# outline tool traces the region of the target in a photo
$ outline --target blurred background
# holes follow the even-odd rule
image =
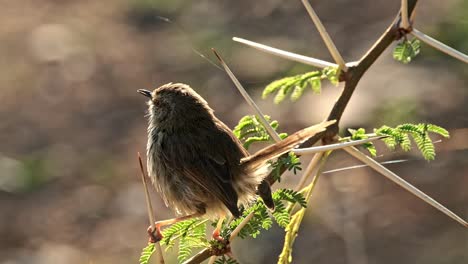
[[[218,117],[233,129],[240,117],[252,113],[223,71],[211,64],[216,61],[209,50],[213,47],[218,50],[264,111],[280,122],[280,132],[290,132],[325,119],[342,88],[326,84],[320,96],[307,92],[297,103],[285,102],[277,107],[271,98],[261,100],[261,90],[270,82],[278,78],[313,70],[308,66],[267,55],[232,41],[235,36],[325,60],[332,60],[300,1],[154,0],[112,1],[0,0],[0,263],[9,264],[31,263],[136,263],[141,249],[147,242],[146,230],[148,223],[136,155],[136,151],[145,152],[146,137],[145,98],[135,92],[140,88],[151,89],[168,82],[187,82],[205,98],[216,111]],[[468,263],[468,234],[465,228],[368,168],[322,175],[314,193],[293,251],[294,263]],[[407,158],[408,162],[387,166],[392,170],[464,218],[468,218],[468,66],[423,44],[421,54],[409,66],[393,61],[390,48],[381,56],[361,81],[343,117],[341,128],[362,127],[371,128],[408,122],[431,122],[447,128],[453,137],[436,145],[437,159],[427,163],[416,153],[390,152],[381,147],[379,161]],[[357,61],[387,27],[398,11],[400,1],[370,0],[315,0],[312,4],[347,61]],[[418,29],[463,52],[468,53],[468,0],[424,0],[418,4],[415,24]],[[284,232],[276,226],[255,240],[234,241],[233,250],[240,263],[274,263],[282,248]],[[327,170],[360,163],[337,151],[327,165]],[[156,218],[161,219],[173,217],[153,191]],[[274,188],[295,186],[300,176],[288,175]],[[175,262],[174,252],[167,254],[168,263]],[[302,157],[304,165],[311,157]]]

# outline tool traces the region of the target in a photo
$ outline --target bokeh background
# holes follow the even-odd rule
[[[156,0],[109,1],[0,0],[0,263],[10,264],[31,263],[136,263],[141,249],[147,242],[146,228],[148,224],[136,156],[137,151],[145,152],[146,136],[145,99],[135,92],[140,88],[154,88],[167,82],[187,82],[207,99],[219,117],[232,128],[242,116],[251,112],[225,74],[209,62],[216,62],[209,49],[214,47],[219,51],[264,111],[280,122],[280,131],[290,132],[325,118],[342,88],[326,84],[321,95],[308,93],[296,103],[286,102],[277,107],[270,98],[262,101],[260,94],[265,85],[278,78],[313,70],[308,66],[267,55],[232,41],[234,35],[325,60],[332,61],[300,1]],[[323,175],[315,191],[294,248],[294,263],[468,263],[468,232],[460,225],[369,169],[361,169]],[[452,138],[436,145],[438,153],[436,161],[426,162],[416,153],[389,152],[382,147],[380,161],[405,158],[410,161],[387,166],[467,220],[468,214],[468,66],[423,44],[422,51],[412,64],[404,65],[394,61],[388,49],[362,79],[342,119],[342,127],[376,127],[411,122],[430,122],[449,128]],[[357,61],[393,19],[398,10],[400,1],[372,0],[312,1],[312,3],[347,61]],[[464,0],[424,0],[417,5],[416,28],[468,54],[468,2]],[[276,226],[255,240],[234,241],[234,254],[241,263],[274,263],[283,245],[283,231]],[[359,163],[338,151],[326,167],[332,169]],[[153,191],[157,219],[173,217]],[[295,186],[300,176],[287,175],[278,187]],[[175,262],[174,253],[168,252],[168,263]]]

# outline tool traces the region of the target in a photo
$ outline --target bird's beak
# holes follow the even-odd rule
[[[143,89],[138,89],[137,92],[145,96],[150,98],[151,100],[152,96],[152,95],[151,91]]]

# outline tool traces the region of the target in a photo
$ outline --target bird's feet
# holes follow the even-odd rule
[[[154,230],[152,226],[149,226],[147,230],[149,237],[149,242],[152,243],[156,243],[162,240],[163,236],[161,232],[160,227],[159,225],[155,225]]]
[[[220,235],[220,231],[217,227],[213,232],[212,234],[212,238],[217,241],[219,242],[223,242],[226,240]]]

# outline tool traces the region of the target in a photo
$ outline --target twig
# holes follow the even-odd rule
[[[302,144],[298,147],[303,148],[312,146],[317,142],[322,139],[322,141],[332,141],[334,136],[338,133],[338,126],[342,116],[356,88],[356,87],[363,75],[389,46],[399,35],[398,28],[398,24],[400,20],[400,14],[398,14],[388,28],[359,61],[354,65],[349,67],[348,72],[344,74],[345,86],[340,96],[334,105],[327,118],[327,120],[336,120],[337,123],[327,128],[327,131],[319,133]],[[418,0],[408,0],[408,13],[413,14],[414,9]],[[266,179],[271,185],[275,182],[277,178],[274,173],[270,173]],[[286,169],[281,167],[280,174],[284,173]]]
[[[241,222],[232,232],[229,238],[230,241],[237,237],[240,232],[245,226],[252,218],[253,217],[255,212],[252,212],[244,218]]]
[[[280,254],[278,263],[284,263],[280,260],[288,260],[290,256],[291,251],[299,230],[299,228],[305,214],[305,210],[308,208],[302,208],[292,216],[290,224],[289,224],[286,232],[285,240],[281,254]],[[316,172],[310,184],[304,189],[306,193],[304,197],[305,197],[307,203],[309,202],[312,192],[315,186],[327,160],[331,152],[326,152],[320,159],[320,163]]]
[[[352,146],[359,145],[370,142],[387,137],[385,136],[379,136],[375,137],[365,139],[357,140],[356,140],[345,142],[320,146],[306,148],[302,148],[294,149],[291,151],[295,153],[295,154],[304,155],[333,150],[340,149]]]
[[[302,189],[310,176],[313,172],[316,167],[319,163],[320,159],[321,160],[324,153],[322,152],[318,152],[320,153],[315,154],[303,174],[299,183],[296,187],[296,191],[298,191]]]
[[[463,53],[448,46],[436,40],[413,28],[412,32],[411,32],[415,37],[429,45],[453,57],[465,63],[468,63],[468,55],[464,54]]]
[[[208,264],[213,264],[216,260],[217,256],[211,256],[208,262]]]
[[[343,58],[336,47],[334,43],[331,39],[329,35],[324,26],[317,15],[308,1],[309,0],[302,0],[302,2],[318,30],[327,47],[335,61],[339,66],[341,70],[345,72],[347,71],[347,67]]]
[[[254,109],[263,125],[272,139],[276,142],[282,141],[281,140],[281,139],[274,129],[273,128],[265,118],[264,115],[260,109],[255,103],[252,98],[251,98],[243,87],[230,69],[219,54],[217,53],[215,49],[212,49],[212,50],[231,79],[241,94],[250,106]]]
[[[316,67],[320,68],[333,67],[337,67],[338,65],[333,63],[302,55],[290,52],[275,48],[262,44],[241,38],[233,37],[234,41],[241,43],[254,48],[261,51],[280,57],[290,60],[295,61]]]
[[[148,215],[151,228],[153,231],[155,228],[155,219],[154,215],[150,196],[146,180],[145,172],[140,153],[138,151],[138,157],[141,173],[141,177],[144,188]],[[161,247],[159,243],[155,243],[155,248],[158,261],[159,264],[163,264],[165,263]]]
[[[401,3],[401,12],[402,22],[402,26],[404,29],[408,29],[410,25],[408,15],[408,4],[407,0],[402,0]]]
[[[213,255],[211,248],[205,248],[184,262],[182,263],[185,264],[198,264],[204,261],[209,258]]]
[[[377,162],[371,158],[364,154],[354,147],[344,148],[344,150],[356,158],[368,165],[375,170],[397,184],[427,203],[434,207],[448,216],[461,224],[465,227],[468,227],[468,223],[460,217],[436,201],[432,198],[410,184],[400,177]]]

